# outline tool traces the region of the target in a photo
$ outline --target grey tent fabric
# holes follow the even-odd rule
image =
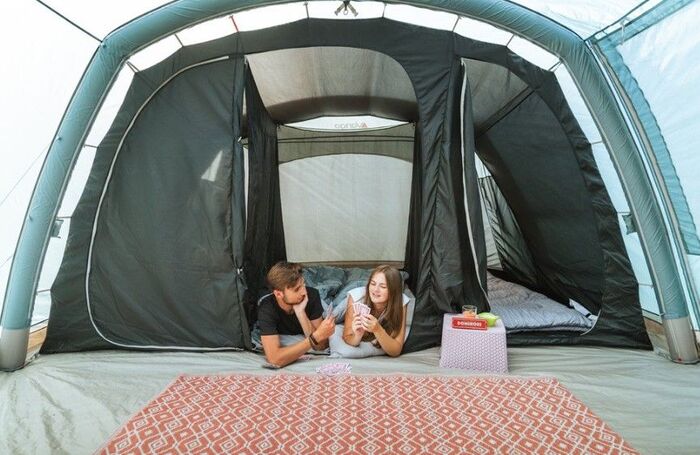
[[[603,344],[614,340],[638,347],[647,347],[649,343],[637,302],[637,285],[629,260],[625,254],[616,214],[595,164],[590,147],[572,116],[555,117],[551,109],[539,94],[547,93],[550,102],[560,110],[569,110],[565,102],[552,91],[541,90],[531,94],[478,139],[477,147],[481,158],[509,202],[536,265],[538,282],[543,292],[563,302],[572,299],[580,303],[593,313],[615,313],[615,317],[599,318],[594,328],[583,336],[589,344]],[[534,334],[513,334],[512,339],[524,343],[533,342]],[[552,339],[561,344],[563,338],[552,333]],[[544,77],[542,85],[556,83]],[[545,130],[549,134],[536,134]]]
[[[470,241],[465,216],[461,142],[462,126],[461,100],[463,73],[458,61],[454,61],[449,71],[449,77],[443,81],[443,93],[441,98],[445,100],[445,111],[439,112],[439,116],[448,119],[443,125],[441,134],[443,138],[441,145],[432,150],[418,148],[414,160],[414,175],[412,193],[409,237],[414,237],[408,242],[407,265],[410,274],[418,273],[418,278],[415,282],[417,296],[425,296],[426,287],[433,305],[416,306],[412,330],[405,347],[407,351],[428,347],[433,340],[427,334],[435,331],[434,327],[439,326],[443,312],[456,312],[464,301],[475,302],[482,311],[489,309],[479,284],[476,268],[481,264],[485,277],[485,250],[483,234],[476,239],[482,244],[479,250],[483,255],[483,261],[474,263],[470,250]],[[474,142],[465,149],[465,155],[472,153],[472,167],[463,171],[470,176],[476,177],[473,161]],[[435,128],[435,118],[430,118],[425,122],[428,128]],[[471,125],[471,111],[466,109],[465,121]],[[479,200],[474,201],[474,209],[480,211]],[[428,276],[425,270],[429,269],[434,272]],[[425,144],[424,138],[420,143]]]
[[[394,127],[371,130],[364,130],[352,132],[322,131],[304,130],[296,128],[282,126],[278,128],[278,138],[279,164],[299,159],[336,154],[365,154],[389,156],[410,162],[413,158],[414,131],[415,127],[412,123]]]
[[[248,124],[249,189],[247,226],[246,230],[244,268],[248,289],[245,306],[252,324],[255,318],[258,299],[267,287],[265,277],[269,268],[277,262],[286,259],[286,253],[280,195],[279,175],[278,170],[277,126],[263,104],[251,71],[246,71],[246,100]]]
[[[133,125],[121,134],[127,135],[118,148],[109,136],[97,152],[112,157],[110,173],[96,213],[94,238],[89,250],[89,275],[86,287],[89,318],[94,328],[93,338],[75,339],[76,335],[65,330],[70,328],[52,320],[44,351],[60,350],[52,339],[74,340],[71,349],[90,345],[98,335],[114,345],[135,348],[170,348],[199,349],[244,347],[247,324],[239,301],[238,278],[232,265],[231,214],[230,200],[232,176],[232,103],[235,78],[240,85],[244,73],[234,70],[242,65],[234,58],[193,67],[177,76],[160,90],[138,113]],[[53,310],[60,315],[63,309],[60,305],[61,280],[57,280]]]
[[[480,186],[493,235],[501,268],[511,280],[525,285],[536,290],[540,287],[538,283],[538,275],[528,247],[524,240],[519,226],[506,200],[491,175],[480,179]]]
[[[251,70],[256,79],[263,102],[271,116],[279,123],[283,124],[328,115],[361,115],[371,112],[377,116],[398,120],[417,119],[416,97],[410,80],[406,72],[398,62],[385,54],[374,50],[352,47],[323,46],[276,50],[247,56]],[[348,74],[354,75],[349,79]]]
[[[247,288],[243,271],[244,267],[244,255],[247,215],[246,211],[247,205],[245,183],[245,155],[241,139],[244,127],[243,120],[243,109],[245,82],[245,78],[240,76],[246,72],[246,63],[244,58],[239,57],[234,59],[234,72],[233,95],[231,100],[232,124],[232,134],[231,138],[232,144],[231,201],[231,244],[233,265],[236,273],[236,294],[230,303],[240,306],[246,319],[245,323],[240,324],[244,328],[250,325],[251,315],[247,311],[245,300]],[[251,349],[252,343],[249,331],[243,329],[243,337],[246,348]]]
[[[472,102],[474,128],[478,131],[483,130],[489,122],[493,120],[494,116],[498,117],[502,109],[506,107],[512,99],[517,99],[522,92],[529,90],[528,85],[507,67],[492,64],[475,59],[462,59],[467,68],[467,74]]]

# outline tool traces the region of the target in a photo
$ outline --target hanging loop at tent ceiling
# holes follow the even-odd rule
[[[347,16],[350,11],[354,17],[358,17],[358,13],[355,9],[351,4],[350,0],[344,0],[340,6],[335,10],[334,15],[338,16],[341,11],[344,16]]]

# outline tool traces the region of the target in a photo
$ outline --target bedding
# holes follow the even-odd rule
[[[489,273],[487,280],[489,302],[491,306],[491,312],[500,316],[508,333],[544,330],[587,332],[594,326],[594,318],[585,316],[574,308],[570,308],[528,288],[496,277]]]
[[[346,281],[346,273],[345,269],[329,266],[314,266],[303,268],[303,274],[306,285],[314,288],[318,290],[325,309]]]

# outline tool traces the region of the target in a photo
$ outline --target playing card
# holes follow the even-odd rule
[[[369,314],[371,310],[368,306],[362,303],[358,302],[356,302],[353,307],[354,313],[361,316],[364,315]]]
[[[330,317],[333,313],[333,306],[329,304],[326,308],[324,312],[324,318],[326,318]]]

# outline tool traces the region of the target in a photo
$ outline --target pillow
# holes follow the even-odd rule
[[[373,269],[351,268],[346,270],[347,276],[344,284],[341,289],[337,292],[334,299],[330,304],[333,308],[333,314],[336,320],[336,324],[343,324],[347,303],[347,294],[352,290],[359,287],[365,287],[369,279],[371,273]],[[404,271],[400,271],[400,273],[404,286],[404,289],[408,289],[405,284],[410,274]],[[413,308],[409,308],[412,317]],[[408,297],[414,297],[411,293]],[[324,305],[324,311],[328,307]]]
[[[345,314],[347,303],[347,295],[349,291],[355,288],[365,286],[372,270],[356,268],[347,269],[347,278],[342,288],[337,293],[332,302],[334,316],[337,324],[342,324]]]
[[[345,270],[340,268],[327,266],[312,266],[303,268],[303,274],[306,285],[314,288],[318,290],[325,309],[329,304],[342,286],[345,280]]]
[[[383,349],[376,347],[370,342],[361,342],[357,347],[349,345],[342,340],[343,325],[336,325],[334,334],[330,337],[329,341],[331,357],[356,358],[363,358],[367,357],[385,355]]]
[[[550,330],[561,330],[585,332],[593,326],[593,321],[577,311],[555,301],[546,296],[514,283],[501,280],[493,276],[489,276],[488,284],[491,312],[501,317],[503,323],[508,333],[523,331]]]
[[[406,284],[404,284],[403,294],[409,298],[409,302],[406,306],[406,322],[405,339],[407,339],[411,328],[415,307],[415,301],[416,299],[414,295]]]

